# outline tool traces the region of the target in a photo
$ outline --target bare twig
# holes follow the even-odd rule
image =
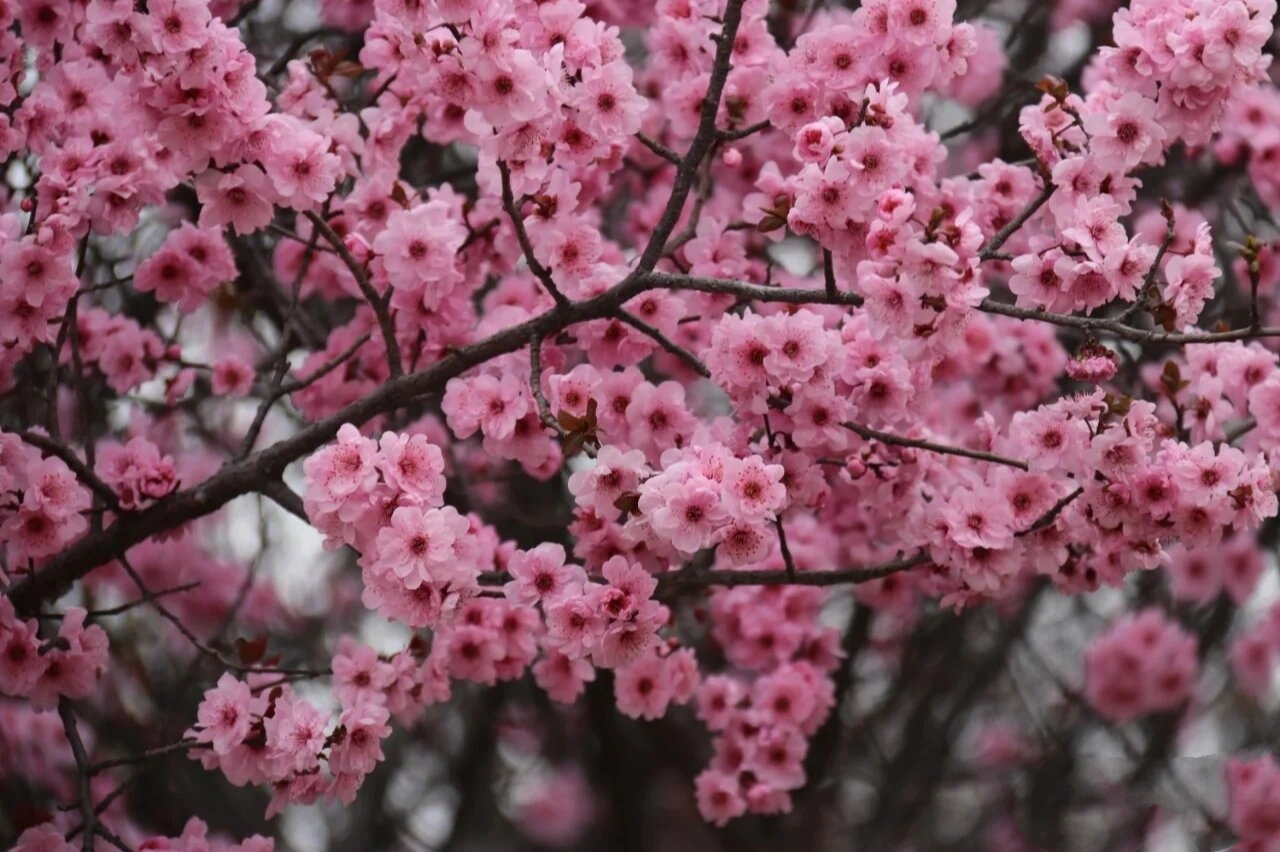
[[[1167,221],[1165,233],[1154,257],[1152,264],[1145,275],[1134,302],[1115,318],[1119,322],[1126,322],[1143,307],[1146,301],[1154,292],[1153,285],[1161,263],[1175,237],[1175,220],[1174,211],[1167,201],[1162,201],[1162,214]]]
[[[785,574],[789,583],[796,583],[797,572],[795,563],[786,538],[785,529],[780,515],[775,515],[773,522],[778,536],[780,552],[785,566]]]
[[[314,229],[305,249],[291,287],[289,304],[281,323],[280,338],[276,348],[271,385],[272,389],[260,403],[243,441],[238,457],[243,457],[251,451],[259,436],[271,407],[281,397],[278,393],[288,369],[288,348],[293,324],[299,308],[301,285],[314,257],[320,233],[318,229]]]
[[[123,614],[133,609],[147,604],[156,599],[192,590],[200,586],[202,581],[194,581],[184,584],[159,590],[134,600],[111,608],[87,611],[86,620],[96,620]],[[65,617],[63,613],[49,613],[39,615],[40,620],[58,621]]]
[[[118,497],[113,489],[100,479],[75,453],[71,448],[60,442],[35,432],[24,431],[17,434],[21,440],[57,458],[67,465],[81,482],[103,500],[107,507],[118,512],[120,508]]]
[[[155,598],[124,554],[119,553],[117,559],[135,585],[144,596],[150,596],[149,602],[156,611],[179,631],[198,652],[216,661],[228,669],[243,673],[266,673],[309,676],[322,676],[328,672],[311,669],[245,665],[226,657],[221,653],[203,642],[176,616]]]
[[[1051,525],[1066,507],[1083,493],[1083,487],[1078,487],[1060,499],[1029,527],[1014,534],[1015,537],[1023,537],[1034,533]]]
[[[85,747],[79,734],[76,720],[70,699],[63,697],[59,699],[58,710],[67,740],[70,745],[77,768],[79,784],[79,803],[83,821],[84,838],[83,849],[90,852],[94,849],[96,819],[90,785],[92,773]]]
[[[884,444],[912,448],[934,453],[958,456],[1017,468],[1023,470],[1029,470],[1029,466],[1026,462],[1001,456],[993,453],[940,444],[920,439],[906,438],[874,430],[853,422],[844,422],[843,426],[866,440],[874,440]]]
[[[779,585],[828,586],[861,584],[920,567],[930,562],[931,558],[924,552],[908,558],[900,558],[878,566],[832,571],[742,570],[717,570],[698,572],[679,571],[658,576],[659,591],[683,590],[692,588]]]
[[[673,150],[642,133],[636,133],[636,138],[655,154],[673,164],[679,165],[681,158]]]
[[[730,130],[718,130],[716,134],[718,140],[723,141],[736,141],[755,134],[769,128],[771,125],[768,120],[764,120],[742,128]]]
[[[702,103],[698,128],[688,150],[680,161],[667,204],[632,274],[641,275],[651,272],[662,257],[668,241],[683,210],[699,166],[717,140],[716,121],[722,94],[731,67],[733,47],[741,20],[745,0],[728,0],[722,20],[722,27],[716,42],[716,49],[706,94]]]
[[[386,349],[391,378],[395,379],[404,374],[397,339],[386,301],[379,295],[373,287],[366,271],[350,252],[340,236],[332,229],[322,216],[313,211],[307,211],[305,215],[315,228],[333,248],[353,276],[360,290],[373,311],[381,332]]]
[[[558,435],[563,436],[564,432],[559,423],[551,412],[550,405],[541,387],[542,373],[541,348],[543,341],[541,337],[534,337],[530,343],[530,387],[538,409],[541,422]]]
[[[210,748],[210,745],[193,740],[184,739],[180,741],[145,751],[139,754],[127,757],[112,759],[98,762],[89,767],[89,775],[96,775],[109,769],[143,763],[164,755],[176,752]]]
[[[824,282],[826,295],[829,301],[836,302],[839,297],[839,292],[837,288],[834,271],[833,256],[830,250],[824,247],[822,251]]]
[[[529,269],[552,297],[558,306],[568,305],[568,299],[559,289],[550,271],[537,260],[532,243],[525,227],[523,217],[515,202],[510,177],[510,170],[504,161],[498,159],[497,163],[501,180],[503,207],[511,220],[521,249]]]
[[[1050,199],[1056,187],[1045,178],[1045,184],[1043,190],[1016,216],[997,232],[979,251],[978,256],[981,261],[991,260],[1003,245]]]
[[[673,341],[660,330],[624,309],[619,308],[617,315],[619,319],[654,340],[664,349],[682,360],[703,378],[711,378],[709,368],[699,359],[686,349]]]

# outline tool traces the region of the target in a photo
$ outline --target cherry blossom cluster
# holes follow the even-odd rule
[[[148,837],[139,848],[159,852],[260,852],[272,852],[275,847],[274,840],[257,834],[239,843],[229,842],[216,837],[208,837],[208,825],[198,818],[192,817],[185,826],[182,834],[176,837]],[[63,831],[52,823],[46,823],[23,832],[12,852],[76,852],[80,848],[65,839]]]
[[[336,726],[330,729],[331,716],[283,686],[254,690],[249,684],[227,673],[205,694],[189,737],[209,747],[191,752],[207,770],[219,770],[235,786],[272,784],[273,796],[267,811],[269,818],[289,803],[311,804],[322,799],[351,802],[364,779],[384,757],[380,742],[392,732],[387,723],[393,711],[404,712],[411,704],[420,709],[429,690],[419,673],[422,668],[408,653],[392,658],[406,663],[370,666],[358,651],[345,648],[335,658],[335,693],[342,705]]]
[[[84,513],[92,504],[91,494],[64,461],[55,457],[44,457],[37,448],[23,441],[18,435],[0,432],[0,529],[10,560],[16,565],[51,555],[84,533],[89,525]]]
[[[808,740],[827,718],[834,704],[834,690],[827,674],[806,662],[788,662],[747,684],[731,676],[720,675],[707,678],[698,693],[698,715],[715,734],[715,754],[709,767],[695,781],[699,809],[708,820],[720,825],[745,813],[772,814],[790,811],[789,792],[802,786],[806,779],[803,762],[808,750]]]
[[[835,687],[830,676],[841,660],[837,631],[819,626],[817,618],[826,595],[820,588],[723,589],[712,596],[712,629],[734,669],[704,679],[698,695],[698,715],[715,735],[715,754],[709,767],[696,780],[698,803],[703,816],[719,825],[746,812],[765,814],[790,811],[790,792],[805,783],[804,761],[809,739],[826,719],[835,704]]]
[[[1263,617],[1252,626],[1238,635],[1233,642],[1230,649],[1231,669],[1235,679],[1245,693],[1259,699],[1264,696],[1273,683],[1280,659],[1280,606],[1272,605]]]
[[[1107,719],[1122,722],[1151,713],[1176,709],[1189,699],[1194,690],[1198,668],[1195,638],[1179,625],[1171,621],[1159,609],[1150,609],[1121,617],[1091,642],[1085,656],[1085,694],[1091,706]]]
[[[186,654],[204,695],[174,748],[235,785],[270,788],[269,819],[291,806],[354,801],[396,727],[411,731],[462,682],[488,688],[528,678],[541,714],[576,720],[571,705],[610,682],[617,713],[650,724],[691,703],[713,749],[688,773],[701,817],[721,827],[746,814],[785,815],[806,783],[812,740],[848,697],[847,658],[865,653],[888,678],[909,669],[913,629],[985,607],[1009,627],[1047,591],[1076,596],[1140,581],[1169,592],[1115,618],[1085,652],[1082,700],[1112,724],[1188,706],[1201,666],[1224,635],[1234,686],[1262,706],[1280,660],[1280,604],[1245,628],[1197,638],[1182,611],[1243,609],[1265,585],[1268,526],[1280,510],[1280,359],[1267,321],[1280,316],[1280,241],[1259,231],[1280,205],[1280,103],[1270,67],[1276,0],[1065,0],[1007,28],[973,19],[957,0],[881,0],[789,10],[763,0],[316,0],[323,27],[269,58],[252,44],[260,4],[235,0],[0,0],[0,528],[0,756],[0,777],[44,791],[59,806],[17,839],[22,851],[76,849],[76,833],[142,849],[272,849],[264,838],[224,844],[193,817],[179,838],[147,837],[113,789],[111,724],[144,702],[149,664]],[[352,555],[332,583],[333,630],[305,631],[257,565],[229,555],[246,536],[232,504],[256,491]],[[511,808],[540,842],[577,838],[594,816],[584,775],[565,761]],[[1230,828],[1246,843],[1275,841],[1280,769],[1270,757],[1229,764]],[[1098,46],[1059,78],[1026,83],[1008,48],[1036,20],[1055,30],[1088,23]],[[288,668],[232,648],[236,629],[320,642],[327,669]],[[971,762],[988,775],[1044,757],[1014,722],[981,729]],[[384,655],[354,638],[374,614],[394,624],[400,650]],[[1203,202],[1227,175],[1251,182],[1244,201]],[[553,520],[536,528],[511,523],[545,495]],[[974,113],[973,125],[941,126],[956,103]],[[293,683],[326,678],[332,702]],[[1010,132],[983,133],[1004,110]],[[1179,168],[1210,187],[1180,186]]]
[[[444,504],[444,460],[439,448],[422,435],[398,435],[387,431],[378,442],[365,437],[352,425],[342,427],[336,443],[306,460],[305,469],[310,485],[305,496],[307,516],[326,537],[326,547],[351,546],[361,553],[366,605],[415,627],[434,625],[445,611],[455,609],[460,602],[478,592],[478,572],[493,565],[492,545],[477,536],[479,522]]]
[[[41,637],[36,619],[18,619],[7,597],[0,600],[0,694],[27,699],[36,711],[46,711],[56,707],[59,697],[78,699],[92,695],[107,664],[109,640],[104,630],[96,624],[86,624],[87,611],[82,608],[71,607],[64,612],[55,636]]]
[[[1229,824],[1245,843],[1239,848],[1254,848],[1250,845],[1257,842],[1262,850],[1280,834],[1280,767],[1273,756],[1265,755],[1249,762],[1234,758],[1227,762],[1226,775],[1230,801]]]

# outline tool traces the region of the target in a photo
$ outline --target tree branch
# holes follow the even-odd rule
[[[692,186],[695,175],[703,159],[717,140],[716,119],[723,91],[731,66],[733,47],[741,20],[745,0],[728,0],[723,18],[723,24],[718,38],[706,95],[702,102],[699,125],[689,148],[679,164],[669,199],[661,217],[640,257],[634,274],[642,275],[652,271],[661,257],[673,230],[680,217]]]
[[[391,378],[395,379],[403,375],[403,368],[394,328],[386,303],[373,287],[366,272],[348,249],[345,243],[320,215],[312,211],[307,211],[305,215],[315,228],[330,244],[356,280],[358,287],[373,311],[381,332],[386,349]]]
[[[96,815],[94,810],[90,784],[92,773],[85,747],[79,734],[76,719],[69,699],[61,697],[58,704],[58,712],[63,724],[64,732],[72,750],[78,773],[80,810],[82,814],[84,835],[83,848],[87,852],[93,852],[96,832]]]
[[[1001,456],[993,453],[934,443],[926,440],[905,438],[871,429],[852,422],[844,422],[843,426],[866,440],[874,440],[884,444],[918,449],[927,452],[964,457],[1017,468],[1026,471],[1030,469],[1026,462]]]
[[[511,185],[509,169],[504,161],[498,159],[497,163],[501,180],[503,207],[511,220],[521,249],[529,269],[552,297],[558,306],[565,306],[569,301],[556,284],[549,270],[537,260],[521,214],[516,205]]]
[[[809,586],[857,585],[923,566],[931,561],[931,557],[923,552],[908,558],[900,558],[878,566],[832,571],[804,571],[790,572],[786,570],[716,570],[697,572],[683,570],[658,576],[658,589],[662,593],[717,586],[727,587],[779,585],[787,584]]]

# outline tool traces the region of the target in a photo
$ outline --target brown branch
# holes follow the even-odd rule
[[[85,747],[79,734],[76,719],[69,699],[63,697],[59,699],[58,711],[62,721],[65,734],[72,751],[77,768],[79,787],[79,804],[83,820],[84,839],[82,848],[88,852],[93,851],[96,831],[96,815],[94,810],[90,784],[92,773]]]
[[[256,488],[257,492],[267,497],[286,511],[307,523],[311,522],[305,511],[302,499],[280,479],[267,480]]]
[[[391,379],[399,378],[404,373],[394,328],[386,303],[373,287],[365,270],[350,252],[341,238],[320,215],[312,211],[307,211],[305,215],[315,228],[333,248],[353,276],[360,290],[374,313],[385,344]]]
[[[718,130],[716,134],[717,139],[721,141],[736,141],[750,136],[767,129],[772,125],[768,120],[763,120],[753,124],[742,128],[730,130]]]
[[[133,756],[107,760],[96,763],[89,767],[89,775],[96,775],[109,769],[143,763],[158,757],[175,752],[211,748],[208,744],[185,739],[178,742],[148,750]]]
[[[838,300],[839,294],[834,273],[833,256],[830,250],[824,247],[822,251],[825,292],[828,300],[834,303]]]
[[[1001,456],[993,453],[934,443],[926,440],[906,438],[874,430],[852,422],[844,422],[843,426],[866,440],[874,440],[884,444],[917,449],[928,452],[969,458],[1017,468],[1026,471],[1030,469],[1026,462]]]
[[[535,336],[530,342],[530,387],[539,412],[539,417],[544,426],[551,429],[559,436],[563,437],[564,431],[550,410],[550,405],[541,387],[542,372],[541,349],[543,339]]]
[[[281,322],[280,339],[276,348],[272,379],[272,390],[260,404],[242,443],[238,457],[243,457],[251,451],[259,436],[271,409],[281,397],[280,390],[289,366],[287,358],[291,334],[300,305],[301,284],[312,263],[318,243],[319,229],[314,229],[305,250],[292,284],[289,305]]]
[[[1078,487],[1059,500],[1029,527],[1014,533],[1014,537],[1023,537],[1034,533],[1051,525],[1065,508],[1083,493],[1083,487]]]
[[[67,446],[60,442],[35,432],[23,431],[17,435],[24,442],[62,460],[72,471],[82,483],[103,500],[107,507],[115,511],[119,511],[119,502],[117,494],[104,482]]]
[[[309,387],[336,369],[352,357],[366,343],[371,339],[371,334],[366,332],[344,350],[329,361],[322,365],[306,377],[282,384],[277,391],[277,398],[292,394]]]
[[[979,251],[979,259],[983,261],[992,259],[1002,246],[1046,203],[1055,191],[1056,187],[1045,179],[1044,189],[1019,214],[996,233]]]
[[[640,280],[649,288],[683,291],[693,291],[737,296],[741,300],[798,304],[838,304],[859,307],[863,302],[862,296],[851,292],[837,292],[834,298],[824,290],[819,290],[760,285],[728,279],[722,279],[654,272],[643,276]]]
[[[14,584],[8,595],[19,613],[34,614],[42,602],[56,598],[95,567],[153,535],[170,530],[216,511],[236,497],[256,491],[265,483],[278,478],[289,464],[329,442],[344,423],[360,424],[415,399],[441,392],[448,380],[494,358],[523,348],[533,336],[553,337],[574,324],[616,316],[618,307],[649,289],[687,290],[736,295],[739,299],[793,303],[830,303],[824,291],[762,286],[737,281],[666,274],[634,272],[599,296],[557,307],[471,345],[454,350],[422,370],[386,382],[367,395],[273,445],[240,460],[229,463],[199,485],[170,495],[147,509],[117,518],[110,528],[90,532],[48,561],[39,571]],[[1280,329],[1239,330],[1219,333],[1173,333],[1138,330],[1109,320],[1027,310],[987,300],[979,307],[985,312],[1093,331],[1106,331],[1139,343],[1186,344],[1280,336]],[[838,304],[859,305],[862,299],[853,293],[841,293]]]
[[[163,618],[171,623],[188,641],[198,652],[216,661],[228,669],[241,673],[269,673],[312,677],[326,675],[327,671],[299,668],[286,668],[271,666],[244,665],[234,660],[229,659],[217,650],[205,644],[175,615],[160,603],[146,585],[125,555],[121,552],[116,558],[142,595],[149,598],[148,602]]]
[[[796,583],[797,571],[793,556],[790,550],[786,537],[784,525],[780,516],[774,516],[773,523],[778,536],[780,552],[785,566],[785,574],[788,583]]]
[[[1153,261],[1144,278],[1134,303],[1115,318],[1119,322],[1126,322],[1143,306],[1144,302],[1152,294],[1154,281],[1164,257],[1175,237],[1175,218],[1173,210],[1167,201],[1162,200],[1161,211],[1166,220],[1166,230]]]
[[[635,133],[637,139],[659,157],[673,164],[679,165],[681,161],[681,157],[671,149],[642,133]]]
[[[155,599],[181,593],[195,589],[201,585],[201,580],[187,583],[159,590],[139,598],[111,608],[87,611],[86,620],[96,620],[123,614],[138,607],[149,603]],[[40,614],[40,620],[59,621],[65,617],[63,613]]]
[[[567,297],[561,292],[548,269],[537,260],[530,238],[525,227],[523,218],[516,204],[511,186],[510,171],[505,162],[499,159],[497,163],[501,180],[502,201],[504,209],[510,218],[527,265],[535,277],[539,280],[558,306],[563,306],[569,303]]]
[[[617,315],[619,319],[657,342],[661,347],[686,363],[703,378],[710,378],[710,371],[704,363],[689,351],[673,341],[660,330],[624,309],[619,308]]]
[[[696,572],[678,571],[658,576],[659,591],[666,592],[712,587],[784,585],[818,586],[857,585],[923,566],[931,561],[930,556],[923,552],[908,558],[900,558],[877,566],[833,571],[807,571],[790,573],[786,570],[716,570]]]
[[[1106,332],[1139,344],[1158,344],[1179,345],[1227,342],[1276,337],[1280,337],[1280,328],[1240,329],[1222,332],[1166,332],[1134,328],[1112,319],[1052,313],[1041,309],[1027,309],[994,301],[988,297],[979,306],[980,311],[1025,320],[1034,320],[1089,332]]]
[[[724,87],[731,68],[733,47],[741,20],[745,0],[727,0],[722,27],[716,41],[716,50],[706,93],[701,106],[699,125],[689,148],[679,164],[667,204],[637,264],[634,275],[643,275],[652,271],[662,256],[668,241],[683,210],[699,166],[717,140],[716,119]]]

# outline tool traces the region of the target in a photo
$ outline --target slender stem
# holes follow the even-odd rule
[[[113,489],[104,482],[67,446],[60,442],[35,432],[24,431],[17,434],[21,440],[57,458],[67,465],[82,483],[96,494],[113,511],[120,511],[118,496]]]
[[[671,149],[642,133],[637,133],[635,137],[655,154],[673,164],[679,165],[681,160],[680,156]]]
[[[510,171],[506,163],[500,159],[497,163],[501,180],[503,207],[511,221],[527,265],[533,274],[542,284],[558,306],[568,305],[568,300],[558,287],[549,270],[536,258],[533,246],[524,224],[523,218],[516,204],[511,186]]]
[[[785,575],[789,583],[796,583],[797,571],[793,556],[790,550],[787,540],[783,523],[780,516],[775,516],[773,521],[778,537],[780,550],[785,566]]]
[[[540,337],[534,337],[530,343],[530,388],[537,406],[541,422],[563,438],[564,432],[560,425],[551,412],[550,405],[541,386],[542,376],[541,347],[544,340]]]
[[[1030,469],[1026,462],[1001,456],[993,453],[940,444],[920,439],[906,438],[882,432],[851,422],[841,424],[866,440],[874,440],[884,444],[917,449],[933,453],[958,456],[1014,467],[1025,471]]]
[[[716,42],[716,50],[706,93],[701,106],[699,125],[689,148],[679,164],[667,204],[636,266],[636,274],[642,275],[653,270],[663,255],[667,242],[679,219],[701,162],[716,141],[716,120],[722,95],[731,66],[733,49],[741,19],[745,0],[727,0],[721,29]]]
[[[79,804],[82,815],[84,836],[83,849],[90,852],[94,849],[96,820],[90,784],[92,773],[85,747],[78,731],[77,723],[70,700],[64,697],[59,699],[58,711],[62,721],[65,734],[72,751],[77,768],[79,785]]]
[[[1011,220],[1002,228],[979,250],[979,259],[984,261],[992,259],[1002,246],[1047,202],[1057,188],[1046,180],[1044,188],[1015,218]]]
[[[781,585],[787,584],[809,586],[858,585],[924,566],[932,560],[926,553],[920,553],[908,558],[899,558],[881,565],[832,571],[745,570],[714,570],[695,573],[680,571],[658,576],[659,589],[663,591],[680,590],[694,588]]]
[[[352,274],[360,290],[373,311],[381,332],[386,349],[391,378],[395,379],[403,375],[403,371],[398,344],[393,324],[386,303],[373,287],[366,271],[350,252],[341,238],[320,215],[312,211],[307,211],[305,215],[313,225],[331,246]]]
[[[689,351],[673,341],[657,328],[637,317],[625,309],[619,308],[617,314],[618,318],[655,341],[664,349],[681,359],[703,378],[710,378],[711,374],[708,367],[699,359]]]
[[[823,248],[822,253],[825,290],[828,300],[835,303],[839,297],[839,292],[837,288],[834,271],[833,256],[829,249]]]

